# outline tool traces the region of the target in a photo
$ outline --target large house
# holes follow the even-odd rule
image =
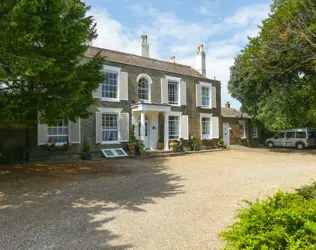
[[[135,136],[144,141],[146,149],[156,149],[158,141],[163,141],[165,150],[169,150],[169,140],[183,138],[186,144],[192,135],[201,140],[201,147],[206,148],[214,147],[219,140],[219,120],[221,112],[221,82],[206,77],[206,55],[203,49],[203,45],[198,46],[196,54],[196,68],[176,63],[175,58],[171,57],[169,62],[150,58],[150,51],[146,36],[142,34],[136,55],[94,47],[90,47],[85,55],[88,59],[97,55],[105,58],[104,73],[107,79],[92,93],[96,101],[96,105],[90,108],[93,115],[87,119],[81,119],[76,123],[61,121],[59,125],[51,127],[45,124],[39,124],[36,130],[29,137],[29,159],[33,160],[61,156],[66,156],[72,158],[80,157],[84,136],[89,142],[92,152],[99,154],[101,149],[108,149],[109,156],[122,153],[117,148],[123,148],[129,139],[129,133],[132,125],[135,125]],[[41,146],[54,141],[58,143],[70,142],[71,146],[67,151],[49,152]]]

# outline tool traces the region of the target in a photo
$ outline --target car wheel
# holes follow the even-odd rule
[[[274,143],[272,142],[268,142],[267,146],[269,147],[267,148],[274,148]]]
[[[297,149],[300,150],[304,149],[304,144],[302,143],[297,143],[296,146]]]

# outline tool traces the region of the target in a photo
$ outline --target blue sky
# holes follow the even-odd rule
[[[181,0],[157,0],[153,1],[121,0],[86,0],[87,4],[91,6],[90,15],[93,15],[97,23],[98,37],[92,45],[134,54],[141,34],[147,34],[150,47],[150,57],[169,61],[170,56],[176,56],[176,62],[195,67],[195,61],[196,47],[203,42],[207,60],[207,76],[212,79],[215,77],[222,82],[222,105],[229,100],[234,108],[240,108],[240,103],[232,98],[227,91],[227,82],[229,78],[229,68],[233,63],[236,56],[247,43],[247,37],[257,36],[258,27],[263,19],[267,17],[270,9],[271,0]]]

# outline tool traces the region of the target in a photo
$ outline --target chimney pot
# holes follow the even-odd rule
[[[147,35],[141,35],[140,39],[140,43],[137,47],[137,53],[136,53],[138,56],[149,57],[149,44],[147,43],[148,37]]]
[[[196,70],[201,73],[201,74],[206,75],[206,55],[204,51],[203,50],[203,44],[201,44],[197,47],[196,64]]]
[[[173,63],[175,63],[175,56],[171,56],[170,58],[170,62]]]
[[[227,101],[225,105],[226,108],[230,108],[230,102]]]

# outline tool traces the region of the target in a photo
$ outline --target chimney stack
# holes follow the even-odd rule
[[[147,35],[141,35],[140,39],[140,43],[137,47],[137,55],[145,57],[149,57],[149,44],[147,42],[147,37],[148,39]]]
[[[196,70],[201,73],[201,74],[206,75],[206,55],[204,51],[203,50],[203,44],[200,44],[197,48],[196,65]]]
[[[230,102],[227,101],[225,105],[226,108],[230,108]]]
[[[170,58],[170,62],[173,63],[175,63],[175,56],[171,56]]]

